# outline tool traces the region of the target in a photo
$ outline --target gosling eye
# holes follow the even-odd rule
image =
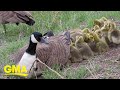
[[[92,36],[91,40],[94,41],[94,38]]]

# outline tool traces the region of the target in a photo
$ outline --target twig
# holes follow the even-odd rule
[[[38,61],[45,66],[50,70],[55,73],[62,79],[64,79],[64,77],[59,74],[59,73],[52,69],[40,60],[38,59],[36,59],[33,63],[30,69],[29,74],[35,62]],[[34,73],[36,77],[37,80],[37,76],[35,72]]]
[[[40,60],[38,58],[37,61],[38,61],[45,66],[50,70],[56,74],[62,79],[64,79],[64,77],[59,74],[59,73],[52,69]]]
[[[96,74],[95,65],[92,65],[94,64],[90,62],[92,61],[88,60],[92,69],[93,72],[95,76],[98,74]],[[98,77],[96,77],[96,78],[97,78]]]
[[[37,60],[35,60],[32,65],[29,72],[30,74],[32,67],[35,68],[33,66],[36,61]],[[33,71],[35,75],[35,76],[37,80],[37,76],[35,71]]]
[[[33,66],[36,61],[37,60],[35,60],[32,65],[29,72],[30,73]]]
[[[67,68],[64,72],[64,76],[66,76],[67,71],[72,68]]]
[[[93,77],[94,78],[96,78],[95,75],[94,76],[90,69],[86,66],[86,68],[90,73]]]
[[[37,76],[35,70],[34,73],[37,80]]]

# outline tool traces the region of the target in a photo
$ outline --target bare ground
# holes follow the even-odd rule
[[[111,48],[109,51],[104,53],[100,55],[95,56],[88,60],[85,60],[80,63],[76,63],[72,64],[71,68],[72,67],[73,69],[73,67],[77,69],[78,67],[82,66],[86,67],[90,74],[85,77],[84,79],[120,79],[120,44],[119,46]],[[97,70],[96,68],[97,65]]]
[[[88,60],[85,60],[80,63],[73,63],[70,68],[74,69],[78,70],[76,69],[80,69],[78,68],[82,66],[84,67],[88,70],[90,74],[85,76],[84,80],[85,79],[120,79],[120,45],[116,45],[118,46],[111,47],[109,51],[101,54],[102,55],[99,55],[95,56]],[[116,24],[119,29],[120,27],[120,22],[116,20],[115,20],[112,18]],[[82,27],[86,27],[86,23],[84,22],[80,24],[82,24]],[[68,68],[66,69],[65,70],[65,71],[69,69]],[[97,70],[96,68],[97,65]]]

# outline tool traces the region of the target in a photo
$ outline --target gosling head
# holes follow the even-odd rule
[[[81,31],[83,31],[83,33],[90,33],[90,30],[87,28],[85,28]]]
[[[79,43],[83,43],[84,41],[83,37],[81,36],[76,36],[76,42]]]
[[[44,38],[48,38],[55,35],[54,34],[52,31],[49,31],[47,32],[43,35]]]
[[[97,30],[101,28],[97,25],[95,25],[92,31],[96,31]]]
[[[105,21],[107,21],[107,18],[105,17],[100,18]]]

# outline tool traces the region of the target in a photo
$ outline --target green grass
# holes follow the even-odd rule
[[[72,68],[70,68],[66,73],[67,80],[68,79],[84,79],[88,74],[89,76],[89,74],[88,70],[84,67],[80,67],[76,69]]]
[[[3,27],[4,26],[0,25],[0,72],[3,71],[3,66],[7,64],[12,64],[12,62],[8,58],[11,53],[13,53],[23,46],[28,42],[30,34],[34,31],[38,31],[42,33],[44,33],[49,30],[52,30],[56,34],[67,29],[81,28],[81,24],[84,23],[86,23],[87,26],[85,26],[91,28],[93,24],[93,20],[98,18],[98,19],[104,16],[104,17],[111,18],[111,17],[119,21],[120,19],[120,11],[96,11],[98,12],[92,11],[33,11],[33,17],[34,17],[36,22],[34,26],[30,26],[23,24],[19,24],[21,25],[17,26],[14,24],[10,24],[6,25],[7,27],[7,32],[6,36],[3,32]],[[83,68],[80,69],[74,73],[71,72],[68,77],[69,78],[84,78],[84,77],[86,74],[86,70]],[[47,70],[44,76],[47,78],[58,78],[54,75],[53,75],[48,71]],[[25,37],[24,37],[20,40],[18,40],[19,35],[19,31],[23,31],[25,33]]]

